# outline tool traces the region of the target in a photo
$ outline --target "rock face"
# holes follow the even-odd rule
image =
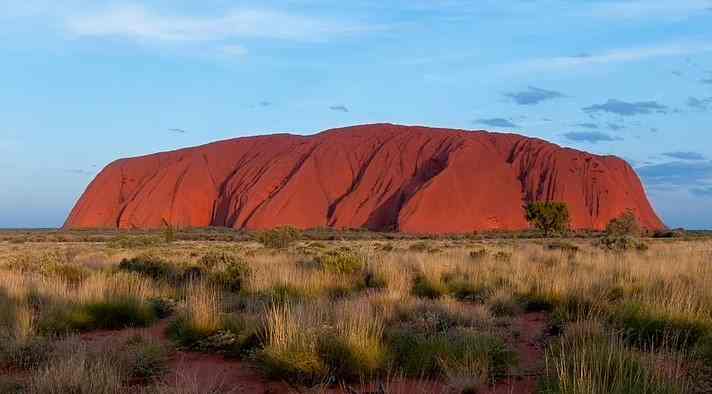
[[[301,228],[333,227],[399,231],[413,233],[461,233],[484,230],[529,228],[522,211],[523,204],[533,201],[562,201],[568,204],[574,229],[602,229],[612,219],[629,209],[634,210],[644,228],[657,229],[665,227],[653,210],[633,169],[623,160],[610,156],[597,156],[518,135],[377,124],[330,130],[309,137],[284,134],[231,139],[191,148],[116,161],[107,166],[90,184],[68,217],[64,228],[99,228],[142,229],[162,227],[164,221],[178,227],[226,226],[235,228],[262,229],[285,225]]]

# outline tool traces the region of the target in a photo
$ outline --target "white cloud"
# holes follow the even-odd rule
[[[250,8],[235,8],[221,15],[208,17],[169,15],[152,11],[141,5],[122,5],[107,8],[97,12],[71,16],[66,19],[66,27],[69,32],[78,36],[91,37],[115,37],[141,41],[175,42],[196,41],[217,41],[235,38],[259,38],[289,40],[316,41],[326,40],[332,36],[350,34],[370,30],[368,26],[328,20],[266,9]]]
[[[511,71],[520,72],[532,72],[557,71],[617,63],[624,63],[644,60],[653,58],[675,56],[681,56],[712,51],[712,44],[708,43],[686,43],[682,44],[666,44],[657,46],[653,46],[611,50],[600,54],[596,54],[580,56],[556,57],[532,59],[507,66]]]

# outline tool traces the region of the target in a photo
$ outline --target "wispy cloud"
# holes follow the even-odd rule
[[[509,98],[516,103],[520,105],[535,105],[541,102],[558,98],[565,97],[562,93],[556,91],[543,89],[531,86],[527,87],[529,89],[518,92],[513,92],[505,93],[505,96]]]
[[[615,99],[609,99],[607,102],[586,107],[585,106],[582,110],[587,113],[592,114],[599,112],[606,112],[624,116],[632,116],[644,114],[659,113],[667,113],[670,108],[655,101],[633,102],[627,102]]]
[[[67,18],[66,27],[69,32],[78,36],[95,37],[115,37],[141,41],[178,42],[193,41],[218,41],[239,38],[256,38],[290,40],[324,40],[335,35],[349,34],[369,30],[369,26],[340,21],[327,20],[314,17],[294,14],[276,10],[257,8],[235,8],[221,15],[209,17],[170,15],[152,10],[142,5],[121,5],[106,8],[97,12],[77,15]],[[239,47],[228,46],[229,49],[240,51]]]
[[[676,161],[639,167],[638,172],[647,184],[658,186],[658,185],[681,186],[699,186],[700,183],[704,183],[712,180],[712,162],[708,161],[696,161],[692,162],[686,161]]]
[[[695,196],[709,198],[707,197],[712,197],[712,186],[708,186],[706,187],[697,187],[690,189],[690,193]]]
[[[333,105],[335,106],[330,106],[329,109],[333,111],[348,113],[349,112],[349,108],[344,105]]]
[[[696,161],[701,160],[705,160],[705,156],[697,152],[685,151],[680,151],[676,152],[666,152],[661,155],[676,159],[683,160]]]
[[[575,124],[575,126],[589,129],[598,129],[599,127],[599,125],[595,123],[587,122],[583,122],[585,123],[579,123]]]
[[[506,67],[514,71],[529,72],[539,72],[568,70],[610,64],[634,62],[653,58],[681,56],[708,52],[712,52],[712,45],[708,42],[688,42],[686,43],[669,43],[650,46],[614,49],[598,54],[588,54],[584,56],[567,56],[532,59],[510,65]]]
[[[712,97],[702,98],[689,97],[686,103],[688,107],[697,110],[701,111],[705,111],[712,107]]]
[[[485,118],[481,119],[477,119],[473,123],[485,125],[490,127],[505,128],[519,128],[519,126],[511,121],[507,119],[503,118]]]
[[[586,132],[571,132],[564,134],[564,137],[572,141],[581,142],[595,143],[602,142],[607,142],[619,140],[619,139],[604,133],[596,131],[588,131]]]
[[[610,130],[617,131],[621,130],[625,128],[625,126],[621,124],[610,122],[609,123],[608,121],[607,126]]]

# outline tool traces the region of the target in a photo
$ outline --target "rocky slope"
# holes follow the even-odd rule
[[[663,227],[648,201],[637,175],[627,163],[615,157],[594,155],[561,147],[541,140],[508,134],[375,124],[331,130],[311,136],[281,134],[232,139],[186,149],[115,161],[106,167],[90,184],[68,217],[64,228],[160,228],[164,221],[178,227],[226,226],[236,228],[260,229],[289,224],[301,228],[329,227],[392,230],[415,233],[462,233],[477,230],[528,228],[521,206],[528,201],[552,200],[568,202],[574,228],[603,229],[609,220],[630,208],[635,212],[644,227],[654,229]]]

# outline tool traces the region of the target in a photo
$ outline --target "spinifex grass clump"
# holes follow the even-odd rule
[[[442,332],[420,332],[403,328],[389,332],[388,340],[394,353],[394,367],[408,376],[418,377],[422,376],[433,377],[442,377],[458,375],[464,372],[466,368],[474,369],[482,383],[490,383],[504,375],[506,371],[515,361],[514,353],[508,349],[502,340],[494,336],[467,329],[453,329]]]
[[[678,360],[672,359],[667,361],[667,372],[657,363],[653,354],[638,351],[627,346],[620,337],[606,332],[600,324],[595,322],[584,322],[571,325],[560,339],[556,340],[547,352],[546,359],[546,368],[547,376],[543,385],[542,393],[579,394],[587,393],[598,394],[665,394],[688,393],[691,388],[682,371]]]
[[[380,319],[372,313],[369,306],[357,301],[328,305],[289,304],[273,305],[266,312],[264,323],[264,347],[258,357],[269,375],[307,384],[311,384],[331,379],[350,381],[358,380],[374,376],[383,371],[387,356],[387,350],[382,340],[383,325]],[[330,309],[336,310],[336,316],[329,316],[326,312]]]
[[[139,336],[124,339],[110,340],[97,346],[91,347],[76,338],[69,338],[58,344],[45,363],[34,371],[28,382],[26,392],[34,394],[54,394],[65,393],[88,394],[116,394],[128,392],[132,384],[139,382],[147,382],[159,377],[166,371],[170,350],[158,342]]]
[[[202,282],[190,282],[185,290],[185,301],[183,307],[176,318],[171,324],[169,328],[169,335],[180,344],[184,346],[194,346],[197,342],[217,333],[222,328],[222,298],[218,290],[214,287]]]

